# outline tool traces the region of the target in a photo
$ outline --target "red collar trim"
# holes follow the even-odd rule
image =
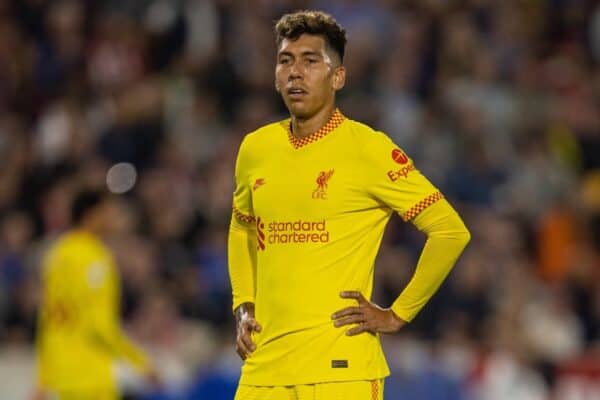
[[[334,130],[347,118],[343,115],[337,107],[328,122],[322,127],[317,131],[305,137],[301,138],[294,136],[291,130],[291,121],[287,124],[287,128],[288,138],[290,142],[295,149],[298,149],[321,139]]]

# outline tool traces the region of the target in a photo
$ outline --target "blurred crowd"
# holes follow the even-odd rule
[[[236,150],[244,135],[262,125],[286,117],[286,110],[274,90],[274,21],[285,12],[312,7],[328,11],[348,30],[348,84],[338,96],[342,113],[388,133],[456,206],[472,232],[473,240],[445,284],[415,321],[396,336],[383,338],[393,376],[386,383],[386,398],[516,400],[600,398],[600,353],[600,6],[594,0],[433,0],[411,1],[383,0],[0,0],[0,398],[20,399],[33,387],[36,315],[40,294],[40,261],[48,244],[69,227],[69,209],[73,194],[84,187],[106,187],[108,169],[119,163],[130,163],[137,175],[128,174],[122,196],[126,203],[121,233],[113,245],[121,271],[124,322],[128,332],[157,360],[165,385],[165,393],[136,395],[157,398],[231,399],[241,363],[235,354],[226,249]],[[390,304],[410,278],[425,237],[396,217],[390,223],[377,261],[375,300],[384,307]],[[136,392],[136,380],[125,373],[122,382]]]

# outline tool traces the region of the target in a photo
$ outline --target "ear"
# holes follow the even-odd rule
[[[333,89],[336,91],[340,90],[344,87],[346,78],[346,70],[344,66],[340,66],[335,69],[333,76]]]
[[[277,81],[278,80],[275,80],[274,84],[275,86],[275,90],[276,88],[277,93],[281,93],[281,89]]]

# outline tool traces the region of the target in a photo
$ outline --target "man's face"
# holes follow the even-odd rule
[[[334,102],[335,92],[343,87],[345,80],[345,69],[339,63],[337,56],[327,49],[325,39],[318,35],[302,34],[297,40],[284,39],[278,48],[276,71],[276,89],[281,95],[290,113],[296,117],[305,118],[311,117],[325,106]]]

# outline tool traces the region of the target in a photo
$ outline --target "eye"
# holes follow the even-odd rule
[[[307,62],[310,64],[314,64],[318,62],[318,60],[316,59],[307,59]]]
[[[288,58],[283,58],[279,60],[279,64],[284,65],[288,65],[290,63],[290,59]]]

